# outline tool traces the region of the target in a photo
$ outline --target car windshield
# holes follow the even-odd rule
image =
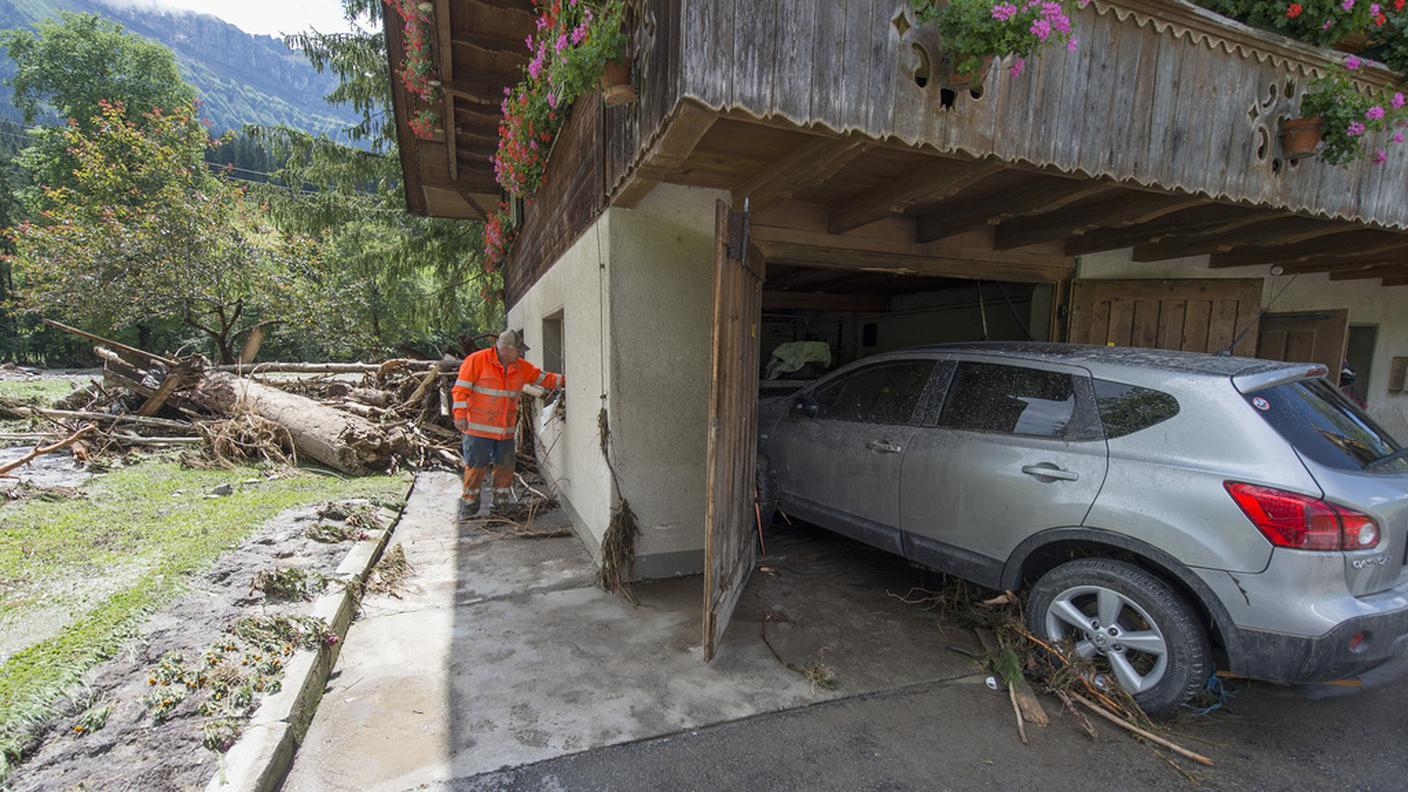
[[[1346,398],[1323,378],[1285,384],[1254,392],[1247,396],[1248,402],[1298,451],[1317,463],[1340,470],[1372,470],[1377,473],[1408,473],[1408,459],[1402,458],[1371,467],[1374,462],[1399,450],[1402,445],[1381,428],[1356,405]]]

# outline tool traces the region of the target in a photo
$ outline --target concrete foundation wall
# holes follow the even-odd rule
[[[539,428],[541,448],[549,451],[542,461],[546,478],[553,484],[585,545],[597,557],[613,504],[610,476],[602,457],[598,436],[598,416],[603,392],[610,394],[610,383],[602,380],[609,375],[610,336],[604,329],[609,291],[610,268],[599,266],[598,233],[603,257],[608,247],[610,216],[604,216],[577,241],[508,313],[509,327],[522,329],[531,349],[526,358],[538,365],[543,365],[544,319],[561,313],[562,325],[561,342],[566,381],[566,419],[551,418],[543,424],[540,410],[533,417]]]
[[[1367,396],[1368,412],[1400,441],[1408,441],[1408,394],[1389,392],[1387,388],[1392,356],[1408,356],[1408,287],[1385,287],[1376,279],[1333,281],[1325,274],[1301,274],[1292,281],[1290,275],[1270,276],[1268,266],[1209,270],[1207,256],[1144,263],[1131,261],[1129,249],[1079,258],[1076,276],[1089,279],[1126,278],[1237,278],[1264,277],[1263,307],[1279,293],[1271,312],[1288,312],[1348,308],[1350,325],[1375,325],[1377,330]]]
[[[652,578],[701,572],[703,567],[708,408],[712,349],[714,225],[716,200],[728,198],[727,193],[662,184],[634,209],[612,209],[610,323],[612,349],[612,445],[621,487],[637,518],[641,530],[636,542],[635,577]]]

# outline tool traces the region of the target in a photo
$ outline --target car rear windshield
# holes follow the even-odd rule
[[[1375,461],[1401,448],[1399,443],[1324,379],[1313,379],[1280,385],[1248,394],[1247,400],[1277,432],[1301,453],[1318,464],[1341,470],[1364,470]],[[1408,460],[1399,459],[1373,468],[1376,473],[1408,473]]]

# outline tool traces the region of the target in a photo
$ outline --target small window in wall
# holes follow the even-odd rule
[[[564,311],[559,311],[543,319],[542,324],[543,349],[541,367],[548,372],[563,373],[565,369],[564,348]]]

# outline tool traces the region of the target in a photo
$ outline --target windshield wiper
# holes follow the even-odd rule
[[[1408,445],[1395,451],[1371,461],[1366,465],[1366,469],[1373,469],[1408,456]]]

